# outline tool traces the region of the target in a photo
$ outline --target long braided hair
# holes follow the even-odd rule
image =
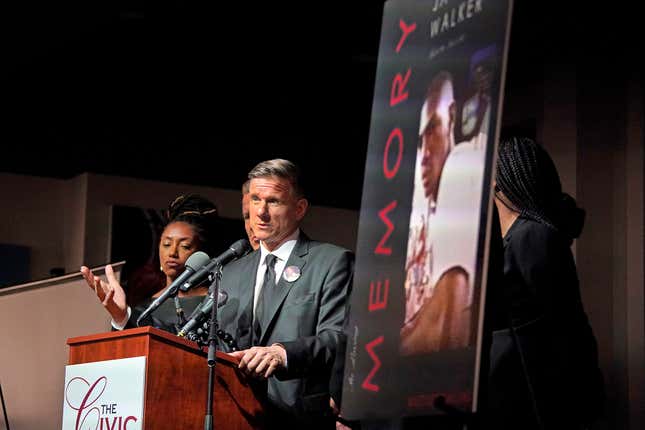
[[[552,160],[546,151],[531,139],[523,137],[514,137],[500,141],[498,148],[498,156],[495,192],[501,191],[503,196],[497,195],[502,203],[510,209],[519,212],[520,216],[542,223],[560,232],[570,240],[578,237],[582,231],[585,213],[583,209],[578,208],[575,201],[570,195],[563,193],[559,176]]]

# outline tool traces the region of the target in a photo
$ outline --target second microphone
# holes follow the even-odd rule
[[[196,286],[202,284],[213,272],[218,266],[223,265],[234,259],[242,257],[252,249],[247,239],[240,239],[231,245],[228,249],[195,272],[192,276],[181,285],[180,289],[185,292]]]

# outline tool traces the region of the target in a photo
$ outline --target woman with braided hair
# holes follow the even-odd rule
[[[490,286],[491,307],[494,311],[489,400],[491,416],[495,428],[550,429],[585,429],[600,411],[604,396],[602,376],[598,367],[597,345],[583,307],[575,264],[570,246],[582,231],[584,211],[577,207],[573,198],[562,192],[560,180],[553,161],[542,147],[528,138],[512,138],[499,143],[495,193],[495,203],[498,211],[504,250],[503,283]]]
[[[138,316],[151,304],[153,300],[161,295],[184,270],[186,261],[195,251],[202,251],[210,255],[216,254],[213,247],[219,219],[215,204],[201,196],[193,194],[179,196],[171,202],[167,210],[165,226],[159,240],[158,251],[158,263],[155,258],[156,265],[148,264],[134,273],[130,278],[127,293],[115,277],[112,267],[108,265],[105,270],[107,282],[92,274],[87,267],[81,266],[81,272],[88,285],[95,293],[112,318],[112,324],[115,329],[121,329],[135,327]],[[148,318],[143,320],[144,323],[176,334],[178,326],[182,325],[182,315],[176,311],[178,307],[174,300],[168,299]],[[184,314],[190,315],[208,292],[206,286],[199,286],[186,292],[180,291],[178,295],[180,307]]]

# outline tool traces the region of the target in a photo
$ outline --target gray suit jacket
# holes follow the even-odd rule
[[[339,345],[344,342],[343,325],[353,274],[353,253],[334,245],[312,241],[302,231],[285,267],[298,266],[301,277],[290,283],[282,276],[277,285],[280,290],[279,299],[272,304],[270,323],[262,334],[260,345],[282,344],[286,348],[288,367],[268,379],[267,396],[269,402],[290,414],[312,417],[329,410],[329,395],[331,374]],[[253,315],[252,311],[253,293],[261,252],[256,251],[228,265],[224,269],[220,289],[228,294],[228,302],[218,311],[220,328],[235,337],[240,349],[251,348]]]

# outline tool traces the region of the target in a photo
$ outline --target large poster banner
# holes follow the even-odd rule
[[[487,234],[491,210],[490,191],[501,104],[511,9],[511,0],[390,0],[385,4],[360,217],[356,265],[349,323],[342,412],[349,420],[438,413],[435,402],[440,397],[449,406],[465,412],[475,411],[481,340],[481,327],[487,256]]]

